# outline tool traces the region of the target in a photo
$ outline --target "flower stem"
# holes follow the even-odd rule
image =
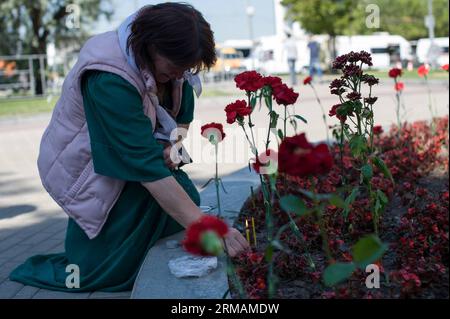
[[[313,90],[316,100],[318,103],[320,107],[322,112],[322,116],[325,127],[326,133],[327,143],[329,143],[330,139],[329,140],[329,135],[328,124],[326,118],[326,114],[323,106],[315,88],[311,83],[310,85]]]
[[[316,196],[315,196],[317,192],[317,186],[315,180],[314,182],[314,178],[310,177],[311,187],[311,192],[314,196],[313,195],[314,210],[314,214],[317,220],[319,225],[319,229],[322,240],[322,246],[327,258],[327,259],[330,264],[333,260],[329,244],[328,236],[325,227],[323,216],[322,208],[320,207],[319,206],[319,202]]]
[[[218,173],[218,143],[216,143],[214,144],[215,148],[215,184],[217,201],[218,215],[220,217],[222,217],[221,203],[220,199],[219,182],[220,184]]]

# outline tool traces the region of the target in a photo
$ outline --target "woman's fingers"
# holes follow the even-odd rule
[[[238,230],[231,228],[228,235],[225,238],[229,255],[232,257],[234,257],[249,248],[249,244]]]
[[[166,166],[172,169],[176,167],[178,165],[174,163],[173,163],[170,156],[171,148],[172,147],[168,146],[163,150],[164,163],[165,161]]]
[[[238,230],[234,229],[236,233],[235,238],[236,240],[240,245],[243,249],[249,249],[250,247],[250,245],[245,238]]]

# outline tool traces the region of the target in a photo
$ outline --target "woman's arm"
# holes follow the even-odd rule
[[[153,182],[144,182],[142,184],[152,195],[157,201],[163,209],[165,211],[170,215],[181,225],[186,228],[191,224],[205,215],[195,203],[194,203],[172,175],[167,177]]]
[[[196,221],[205,215],[195,203],[190,198],[184,190],[178,183],[173,176],[171,176],[152,182],[144,182],[142,184],[152,195],[164,210],[180,224],[186,228],[192,223]],[[229,231],[225,237],[225,240],[229,255],[233,257],[245,250],[249,248],[249,244],[240,232],[234,228],[230,228]]]

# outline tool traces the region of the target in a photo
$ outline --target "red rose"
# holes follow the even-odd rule
[[[417,71],[419,76],[422,77],[423,77],[427,76],[429,72],[429,68],[425,65],[421,65],[418,69]]]
[[[389,72],[389,77],[394,78],[396,78],[402,75],[402,70],[398,68],[392,68]]]
[[[311,84],[311,83],[313,79],[311,76],[306,77],[303,81],[303,84],[306,85]]]
[[[333,165],[333,159],[327,145],[323,143],[316,146],[313,145],[308,142],[304,133],[283,139],[279,149],[279,171],[294,176],[304,176],[318,174],[324,174],[328,172]]]
[[[377,135],[379,135],[383,133],[384,131],[382,127],[383,126],[378,125],[376,126],[374,126],[373,129],[373,133]]]
[[[226,223],[217,217],[205,215],[199,220],[193,223],[187,228],[185,238],[182,243],[185,250],[192,254],[205,256],[212,255],[205,251],[202,242],[202,236],[206,233],[210,232],[214,232],[219,238],[223,238],[228,232],[228,227]]]
[[[252,109],[246,105],[248,104],[243,100],[238,100],[233,103],[227,105],[225,109],[226,114],[227,118],[227,123],[231,124],[235,122],[237,117],[238,120],[242,120],[242,117],[249,115],[252,111]]]
[[[293,89],[288,87],[285,83],[281,85],[274,88],[273,95],[276,101],[279,105],[285,105],[283,106],[291,105],[295,103],[299,95],[298,93],[295,93]]]
[[[403,82],[397,82],[394,87],[394,89],[398,92],[399,92],[403,91],[405,86]]]
[[[215,142],[221,142],[224,138],[226,136],[223,130],[223,124],[219,123],[212,122],[201,127],[201,135],[211,141],[212,136]]]
[[[445,71],[449,72],[449,64],[448,63],[443,65],[442,65],[441,69]]]
[[[254,92],[261,88],[262,88],[263,84],[262,79],[262,75],[258,73],[255,71],[245,71],[245,72],[238,74],[235,78],[236,87],[237,87],[242,90]]]

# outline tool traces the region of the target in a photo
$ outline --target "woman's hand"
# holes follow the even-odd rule
[[[170,169],[175,169],[179,164],[179,163],[177,164],[173,162],[172,161],[170,155],[172,146],[169,143],[167,146],[163,146],[165,147],[163,151],[164,163],[165,161],[166,166]]]
[[[250,248],[250,246],[246,239],[244,237],[238,230],[234,228],[230,228],[224,239],[226,244],[226,247],[230,256],[230,257],[234,257],[238,255],[242,252]]]

